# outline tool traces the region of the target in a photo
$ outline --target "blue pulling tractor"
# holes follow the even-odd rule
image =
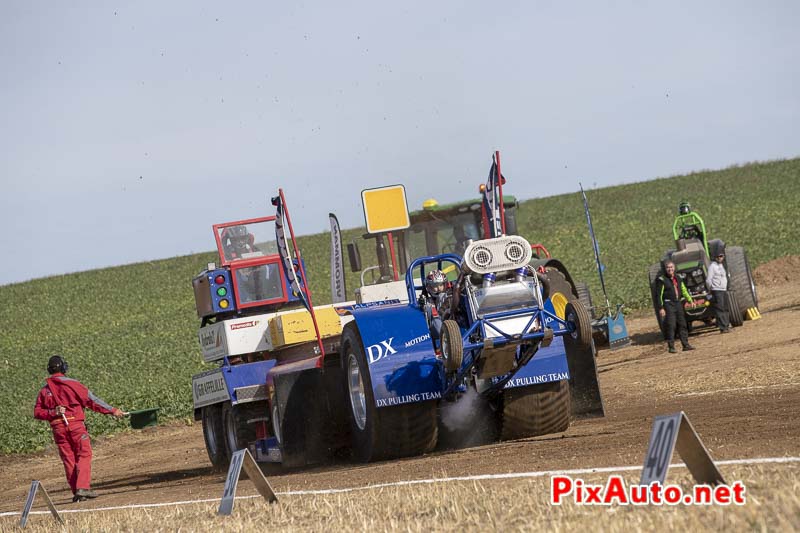
[[[496,418],[484,427],[493,428],[502,439],[526,437],[566,431],[571,417],[569,381],[571,365],[585,372],[586,361],[568,361],[591,355],[592,332],[589,315],[580,304],[548,286],[547,278],[529,267],[531,247],[523,237],[503,236],[468,244],[464,258],[451,253],[414,259],[405,276],[409,303],[389,303],[352,309],[353,322],[344,327],[341,352],[347,379],[354,453],[361,460],[428,452],[435,446],[438,434],[437,411],[448,403],[456,403],[473,392],[491,408],[482,412]],[[438,303],[436,314],[429,311],[432,297],[422,282],[430,270],[445,270],[451,265],[458,274]],[[440,325],[430,317],[437,315],[442,318]]]
[[[523,367],[531,360],[540,347],[549,347],[554,337],[568,335],[567,342],[578,343],[584,349],[590,347],[592,335],[588,313],[582,306],[571,303],[561,293],[543,294],[543,281],[529,265],[531,248],[523,237],[502,236],[469,244],[463,259],[451,254],[415,259],[406,275],[410,302],[415,294],[418,308],[430,299],[425,286],[414,284],[414,269],[418,271],[420,279],[424,279],[426,266],[436,265],[437,271],[450,262],[460,274],[437,311],[444,319],[439,327],[428,317],[428,324],[435,351],[443,357],[446,378],[443,397],[450,398],[454,392],[463,388],[465,380],[474,378],[476,388],[483,394],[497,392]],[[552,298],[561,303],[561,317],[557,313]]]

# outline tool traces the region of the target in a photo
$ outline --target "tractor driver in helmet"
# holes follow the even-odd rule
[[[681,239],[703,239],[702,233],[699,227],[694,224],[683,225],[680,236]],[[682,201],[679,205],[679,217],[685,216],[692,212],[692,208],[688,201]]]
[[[444,293],[448,284],[446,276],[442,271],[437,269],[438,270],[433,270],[426,275],[425,285],[426,291],[430,296],[435,298]]]
[[[420,297],[420,304],[424,310],[431,334],[432,338],[437,339],[439,338],[443,320],[448,317],[442,315],[450,306],[450,291],[452,284],[448,281],[446,275],[440,270],[436,269],[429,272],[425,279],[425,289]]]
[[[257,251],[253,244],[253,235],[248,232],[246,226],[242,225],[228,227],[224,229],[221,235],[223,245],[226,255],[229,260],[241,259],[245,254]]]

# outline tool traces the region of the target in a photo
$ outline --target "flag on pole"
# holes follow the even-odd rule
[[[325,352],[316,317],[299,248],[295,238],[290,217],[286,206],[282,189],[278,189],[279,194],[271,200],[276,209],[276,237],[279,255],[284,271],[293,293],[298,297],[311,316],[317,340],[319,357],[316,363],[318,368],[322,368]],[[289,243],[296,257],[296,259],[292,259]]]
[[[503,231],[502,214],[501,216],[502,206],[501,183],[505,183],[505,179],[501,172],[498,176],[498,162],[495,155],[494,157],[483,193],[483,207],[487,218],[489,233],[489,237],[493,238],[502,235]]]
[[[331,289],[332,303],[336,304],[346,301],[346,284],[341,241],[341,235],[340,228],[337,217],[333,213],[329,213],[329,218],[331,229],[331,254],[330,258],[331,262]]]
[[[307,296],[303,290],[289,243],[290,239],[286,232],[285,212],[281,196],[277,196],[272,199],[272,205],[276,207],[276,218],[275,222],[276,238],[279,256],[281,260],[284,273],[294,296],[298,297],[309,312],[311,311]]]
[[[587,197],[581,183],[580,185],[583,202],[589,231],[592,241],[596,264],[600,281],[602,290],[606,301],[606,307],[609,307],[609,303],[604,280],[605,265],[601,262],[599,246],[594,230]]]

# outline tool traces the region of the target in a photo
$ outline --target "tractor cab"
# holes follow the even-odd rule
[[[678,250],[685,249],[688,243],[694,241],[702,248],[706,256],[710,256],[709,252],[706,229],[703,219],[696,212],[692,211],[689,213],[678,215],[673,224],[673,236]]]
[[[367,233],[363,235],[363,241],[372,241],[368,247],[375,249],[376,264],[362,269],[360,249],[356,243],[347,244],[351,270],[361,272],[361,287],[398,281],[394,274],[393,261],[396,263],[396,272],[404,272],[415,258],[425,256],[433,256],[443,254],[455,254],[461,256],[470,242],[487,238],[485,217],[480,198],[441,206],[435,199],[428,199],[423,204],[423,209],[409,213],[410,227],[401,231]],[[518,202],[514,197],[506,196],[504,200],[504,213],[507,234],[517,234],[516,213]],[[536,248],[545,249],[540,245],[535,245]],[[395,250],[394,259],[391,251]]]
[[[450,253],[462,256],[469,242],[487,237],[481,199],[475,199],[441,206],[433,199],[428,199],[423,204],[423,210],[411,212],[411,225],[406,233],[407,249],[409,256],[413,258],[425,255],[436,255]],[[518,203],[514,197],[506,196],[504,200],[506,228],[507,234],[516,234],[517,228],[515,215]]]
[[[352,272],[360,272],[360,287],[388,283],[396,281],[395,276],[395,270],[391,256],[394,248],[398,253],[395,259],[397,271],[404,271],[407,267],[410,258],[406,252],[406,236],[403,231],[388,233],[365,233],[362,237],[363,241],[367,242],[369,247],[374,248],[374,254],[377,264],[362,268],[362,263],[360,247],[354,242],[348,243],[348,258]]]
[[[281,263],[276,240],[275,216],[215,224],[213,230],[218,250],[220,265],[209,263],[208,268],[193,279],[193,284],[198,316],[206,320],[215,316],[223,317],[275,310],[300,301],[289,288]]]

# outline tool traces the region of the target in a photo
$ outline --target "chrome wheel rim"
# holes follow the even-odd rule
[[[355,355],[351,353],[348,357],[348,386],[353,417],[359,430],[364,430],[366,425],[366,400],[364,384],[357,359]]]
[[[273,432],[278,444],[281,445],[282,443],[280,423],[278,416],[278,409],[277,402],[274,402],[272,408],[272,422]]]

